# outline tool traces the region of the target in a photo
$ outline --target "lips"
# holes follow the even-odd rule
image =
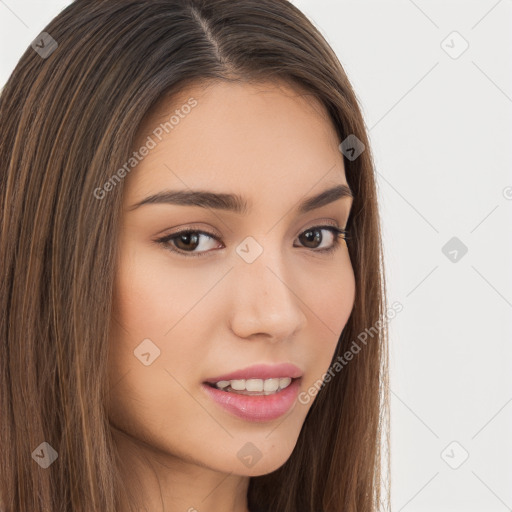
[[[204,381],[204,383],[213,384],[222,381],[257,379],[267,380],[265,379],[290,377],[292,379],[296,379],[302,376],[302,371],[296,365],[289,363],[283,363],[272,365],[263,364],[255,365],[229,373],[209,378]]]
[[[267,395],[254,395],[250,396],[223,391],[215,388],[208,384],[203,383],[201,387],[202,392],[220,408],[231,415],[243,420],[253,422],[266,422],[276,420],[289,412],[295,406],[300,388],[301,378],[295,378],[288,387],[276,393]]]

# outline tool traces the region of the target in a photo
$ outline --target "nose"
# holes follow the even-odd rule
[[[270,340],[275,342],[290,338],[303,328],[307,320],[303,310],[305,306],[300,296],[294,289],[294,285],[290,272],[285,272],[285,266],[280,258],[267,256],[269,251],[265,251],[251,264],[239,259],[231,273],[232,284],[231,305],[231,327],[234,333],[242,338],[265,336]]]

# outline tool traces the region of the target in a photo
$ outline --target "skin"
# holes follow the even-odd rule
[[[303,371],[300,391],[306,391],[328,370],[339,337],[354,306],[355,280],[347,246],[343,238],[334,252],[322,255],[317,249],[333,245],[334,237],[329,230],[320,230],[322,241],[308,244],[302,232],[325,223],[345,228],[353,199],[347,196],[301,216],[294,211],[300,201],[336,184],[347,184],[338,137],[325,109],[310,95],[276,82],[259,84],[215,82],[207,87],[196,85],[170,100],[160,101],[142,123],[134,148],[139,148],[154,129],[192,96],[198,103],[125,178],[109,361],[110,381],[109,419],[122,462],[120,466],[129,489],[140,496],[147,510],[173,512],[246,512],[249,477],[269,473],[282,466],[291,455],[313,398],[305,406],[297,401],[288,414],[274,421],[247,422],[220,408],[200,389],[203,380],[259,363],[292,362]],[[193,206],[149,203],[132,210],[127,208],[150,195],[168,189],[191,189],[241,194],[252,204],[248,215]],[[200,242],[173,243],[175,248],[196,252],[209,251],[204,257],[177,254],[154,240],[188,227],[216,234],[218,241],[201,235]],[[263,253],[250,265],[237,254],[236,247],[250,235],[263,247]],[[146,367],[133,352],[147,337],[160,349],[160,356]],[[236,455],[249,440],[262,453],[261,459],[249,469]]]

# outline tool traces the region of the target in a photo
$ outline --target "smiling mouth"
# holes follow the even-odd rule
[[[239,379],[228,381],[220,381],[215,383],[209,382],[203,382],[208,386],[227,393],[250,396],[258,396],[275,395],[287,388],[294,382],[301,379],[301,377],[294,378],[286,377],[281,378],[261,379]]]

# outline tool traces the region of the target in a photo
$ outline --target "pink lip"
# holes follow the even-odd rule
[[[294,404],[298,394],[301,379],[295,378],[288,387],[283,390],[273,394],[267,395],[243,395],[224,391],[203,383],[201,387],[207,395],[223,408],[232,414],[238,417],[248,421],[262,422],[274,420],[285,414]],[[219,380],[234,380],[231,378]]]
[[[289,363],[280,363],[282,364],[270,365],[261,364],[251,366],[244,369],[238,370],[228,374],[206,379],[204,382],[215,383],[223,380],[252,379],[264,379],[289,377],[293,379],[302,376],[302,372],[296,365]]]

